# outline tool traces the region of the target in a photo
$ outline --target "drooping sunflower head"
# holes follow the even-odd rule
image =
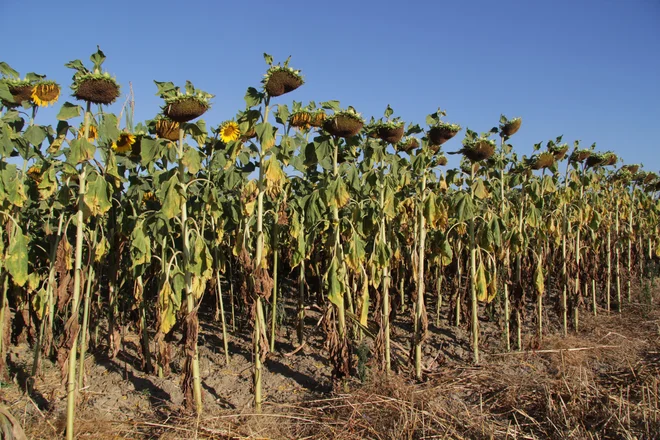
[[[267,93],[272,97],[276,97],[292,91],[304,84],[304,80],[299,70],[295,70],[285,65],[283,66],[271,66],[266,73],[262,82]]]
[[[177,141],[179,138],[179,130],[180,126],[179,122],[174,121],[170,119],[165,116],[160,116],[155,121],[154,127],[156,135],[160,138],[163,138],[172,141]]]
[[[327,116],[324,110],[322,109],[317,109],[311,116],[310,125],[314,127],[318,128],[322,127],[325,120]]]
[[[41,167],[35,165],[30,167],[27,171],[27,175],[38,184],[41,182],[42,178],[42,172]]]
[[[10,78],[5,78],[1,80],[6,85],[13,99],[13,102],[3,99],[2,104],[9,108],[14,108],[20,106],[24,102],[31,103],[32,84],[29,80],[25,80]]]
[[[292,127],[303,129],[308,129],[311,125],[312,116],[310,112],[306,110],[303,110],[292,113],[289,118],[289,122]]]
[[[124,154],[132,150],[132,147],[136,140],[136,136],[130,133],[122,132],[116,142],[112,143],[112,149],[118,154]]]
[[[96,126],[92,125],[90,125],[87,140],[90,142],[94,142],[98,137],[98,130]],[[80,139],[84,137],[84,125],[81,125],[78,131],[78,136],[77,134],[78,139]]]
[[[237,122],[233,121],[225,121],[220,127],[219,131],[221,142],[228,143],[237,140],[241,134],[239,126]]]
[[[640,164],[628,164],[630,165],[626,165],[622,166],[622,169],[629,171],[631,174],[636,175],[638,172],[641,166]]]
[[[457,124],[450,123],[439,121],[438,123],[431,127],[427,133],[428,140],[430,145],[435,146],[443,145],[446,142],[451,139],[461,130],[461,126]]]
[[[347,138],[357,135],[364,126],[364,118],[354,108],[350,107],[347,109],[336,112],[330,117],[326,119],[323,126],[324,130],[334,136]]]
[[[155,82],[158,88],[157,94],[166,102],[162,109],[165,116],[174,121],[181,123],[188,122],[201,116],[211,107],[210,99],[214,96],[201,90],[196,89],[190,81],[187,81],[184,92],[179,87],[170,82]]]
[[[40,81],[33,86],[31,96],[33,102],[40,107],[46,107],[54,104],[58,100],[60,93],[60,86],[56,82],[48,80]]]
[[[555,163],[555,156],[550,152],[544,152],[540,154],[533,156],[529,161],[529,167],[534,170],[539,170],[549,168]]]
[[[510,120],[503,116],[500,125],[500,133],[505,137],[509,137],[513,135],[520,129],[522,121],[521,117],[512,118]]]
[[[71,87],[73,91],[73,96],[79,100],[88,101],[97,104],[108,105],[113,103],[120,95],[120,87],[116,80],[106,72],[102,73],[98,72],[77,73]]]

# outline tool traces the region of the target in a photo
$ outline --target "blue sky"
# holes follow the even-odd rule
[[[291,66],[302,70],[307,84],[276,102],[340,100],[343,106],[352,105],[366,117],[380,117],[388,103],[402,119],[423,124],[426,115],[440,107],[448,111],[446,120],[482,132],[497,124],[500,114],[523,117],[523,128],[511,140],[519,154],[531,154],[533,144],[564,134],[564,141],[581,140],[585,148],[595,141],[599,150],[615,150],[626,163],[642,162],[647,170],[660,171],[657,134],[660,118],[660,5],[657,0],[587,0],[413,1],[403,2],[344,0],[330,2],[218,1],[47,1],[1,0],[0,5],[1,28],[0,57],[22,74],[33,70],[61,83],[67,96],[72,72],[63,65],[74,58],[86,62],[98,43],[108,57],[104,67],[119,80],[125,93],[131,81],[136,97],[135,122],[152,118],[161,106],[153,80],[170,81],[182,86],[186,80],[215,95],[212,108],[203,118],[214,127],[244,107],[243,95],[248,86],[259,87],[265,68],[262,52],[272,53],[277,63],[292,55]],[[37,123],[53,123],[56,110],[41,111]],[[445,145],[445,151],[458,150],[462,134]],[[111,109],[119,112],[120,102]]]

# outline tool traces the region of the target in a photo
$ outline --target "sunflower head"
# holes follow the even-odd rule
[[[25,80],[4,78],[2,81],[7,87],[13,99],[13,102],[2,99],[2,104],[9,108],[19,107],[23,102],[27,102],[31,103],[32,84],[29,80]]]
[[[221,142],[228,143],[237,140],[241,134],[239,126],[237,122],[233,121],[225,121],[220,127],[219,131]]]
[[[314,127],[318,128],[322,127],[327,115],[323,109],[319,109],[314,112],[311,116],[310,125]]]
[[[87,140],[90,142],[94,142],[98,137],[98,130],[96,126],[92,125],[90,125]],[[80,125],[82,126],[79,128],[77,137],[80,139],[84,137],[84,125]]]
[[[304,84],[304,80],[299,70],[295,70],[289,67],[285,64],[284,66],[271,66],[268,70],[262,82],[267,93],[272,97],[276,97],[290,92],[298,88]]]
[[[500,123],[500,131],[501,135],[505,137],[509,137],[513,135],[520,129],[522,121],[520,117],[513,118],[509,120],[503,114]]]
[[[197,89],[187,80],[184,92],[179,87],[170,82],[155,82],[158,88],[157,95],[161,97],[165,102],[163,109],[163,114],[172,120],[181,123],[187,122],[197,118],[204,114],[211,106],[210,101],[213,95]]]
[[[40,107],[46,107],[54,104],[58,100],[60,93],[60,86],[56,82],[48,80],[49,81],[40,81],[33,86],[31,96],[33,102]]]
[[[27,171],[27,175],[38,184],[41,182],[42,178],[42,172],[41,167],[34,165],[36,166],[31,166]]]
[[[132,150],[132,147],[136,140],[136,136],[132,134],[126,132],[122,132],[116,142],[112,143],[112,149],[118,154],[124,154]]]
[[[289,122],[292,127],[303,129],[308,129],[311,125],[312,116],[311,113],[305,110],[302,110],[291,114],[289,118]]]
[[[74,78],[74,82],[71,87],[73,91],[73,96],[79,100],[89,101],[95,104],[110,105],[120,96],[120,87],[116,80],[106,72],[102,73],[98,72],[93,73],[89,72],[77,74]]]
[[[166,139],[172,141],[177,141],[179,138],[179,130],[180,126],[179,122],[174,121],[164,116],[157,118],[155,124],[155,132],[158,137]]]

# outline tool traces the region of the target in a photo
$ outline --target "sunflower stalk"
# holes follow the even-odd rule
[[[477,285],[477,278],[476,257],[477,249],[475,235],[475,222],[474,215],[470,217],[469,226],[469,240],[470,246],[469,250],[470,260],[470,270],[471,316],[471,326],[472,340],[473,360],[474,364],[479,364],[479,339],[478,316]],[[470,183],[471,191],[470,195],[473,201],[475,196],[474,189],[475,166],[472,164],[471,169]]]
[[[85,369],[85,360],[87,348],[87,338],[89,322],[89,314],[91,291],[95,274],[94,263],[93,258],[91,258],[87,272],[86,285],[84,297],[83,316],[83,321],[80,336],[80,353],[78,379],[78,388],[82,389],[84,385]],[[90,246],[95,246],[97,237],[98,225],[97,225],[92,234],[90,241]]]
[[[86,174],[87,168],[85,163],[83,163],[78,173],[78,181],[79,185],[78,198],[78,207],[76,215],[76,239],[74,273],[74,286],[71,304],[71,320],[75,320],[76,325],[79,318],[79,308],[81,285],[82,260],[84,229],[84,215],[83,211],[86,182]],[[66,434],[67,440],[73,440],[74,436],[75,405],[76,401],[76,366],[77,344],[78,339],[76,334],[73,339],[68,358],[67,399],[67,417]],[[91,102],[87,100],[84,122],[84,138],[88,139],[91,120]],[[70,328],[77,328],[78,325],[73,326]]]
[[[414,325],[415,337],[415,375],[418,380],[422,380],[422,345],[424,334],[423,322],[424,316],[424,293],[425,289],[424,280],[424,264],[426,233],[426,220],[424,216],[424,205],[426,192],[427,174],[424,169],[422,178],[420,198],[417,209],[418,219],[418,231],[419,235],[418,242],[418,246],[417,293],[417,300],[415,308],[415,321]]]
[[[182,230],[183,248],[183,261],[182,263],[185,281],[185,289],[187,312],[187,325],[193,325],[197,312],[194,295],[192,287],[192,274],[190,265],[191,259],[190,239],[188,227],[187,198],[187,194],[185,194],[181,201],[181,206],[180,221]],[[198,332],[193,329],[194,337],[192,344],[192,353],[187,354],[192,371],[192,378],[194,407],[197,414],[201,415],[203,408],[202,404],[201,383],[199,368],[198,346],[197,343]],[[178,153],[178,173],[182,184],[185,185],[186,169],[182,159],[184,156],[184,142],[185,132],[182,126],[179,130]]]

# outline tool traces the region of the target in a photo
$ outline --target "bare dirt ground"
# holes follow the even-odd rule
[[[276,353],[269,354],[263,379],[265,401],[262,415],[253,414],[251,391],[251,336],[247,327],[229,332],[230,363],[226,366],[219,324],[213,321],[211,312],[202,315],[199,347],[205,411],[199,419],[184,411],[179,383],[179,366],[175,360],[171,377],[161,378],[141,372],[137,352],[137,337],[127,332],[120,356],[109,360],[102,349],[91,351],[86,360],[86,383],[80,394],[76,418],[76,437],[100,439],[203,438],[230,439],[285,438],[332,439],[530,438],[660,439],[660,291],[656,291],[653,304],[627,303],[622,314],[600,310],[597,318],[582,310],[580,332],[561,337],[556,314],[545,316],[547,333],[541,341],[533,336],[535,322],[530,308],[523,351],[505,352],[497,322],[481,321],[483,358],[478,366],[472,365],[468,328],[448,325],[445,305],[439,327],[434,326],[435,316],[431,316],[424,361],[426,380],[418,383],[411,378],[408,356],[411,313],[398,314],[393,327],[393,364],[397,373],[388,377],[368,362],[364,382],[356,378],[333,391],[328,353],[323,349],[324,337],[318,325],[320,311],[310,310],[307,319],[308,336],[306,346],[294,353],[294,323],[290,322],[280,330]],[[26,378],[32,362],[32,351],[24,344],[10,349],[10,371],[14,380],[0,389],[0,401],[22,425],[29,439],[62,437],[65,425],[66,398],[58,368],[47,360],[31,392],[26,394]],[[287,315],[293,317],[292,304],[287,304]]]

